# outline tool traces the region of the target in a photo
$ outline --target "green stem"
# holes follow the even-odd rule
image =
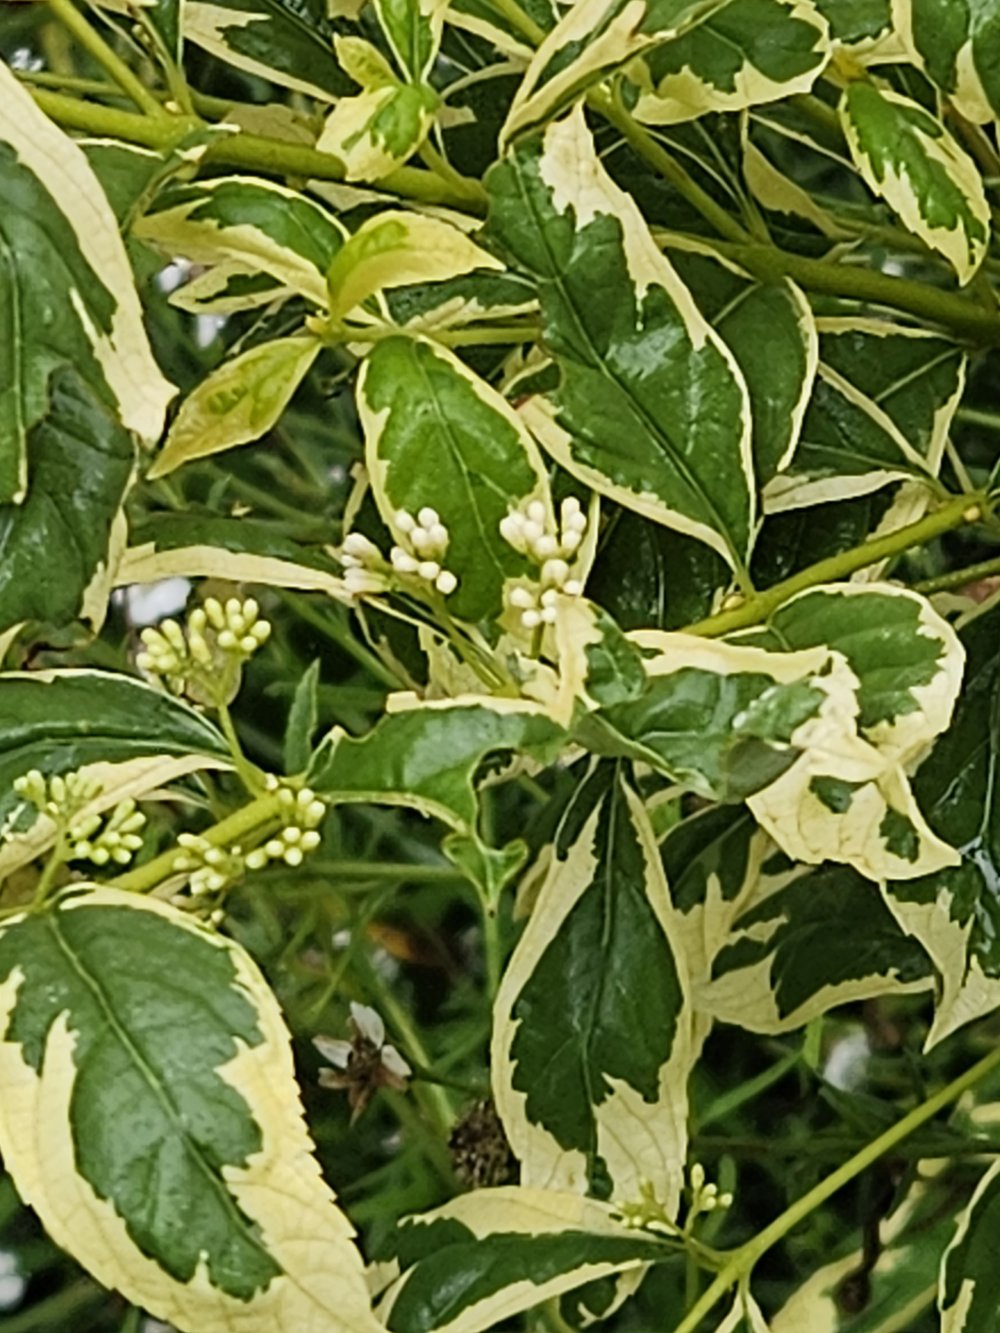
[[[4,1333],[44,1333],[61,1328],[66,1329],[73,1327],[75,1318],[82,1309],[92,1306],[105,1299],[106,1294],[91,1281],[85,1279],[69,1286],[34,1304],[29,1308],[11,1316],[5,1316],[2,1322]]]
[[[304,596],[281,589],[279,595],[282,601],[302,619],[349,654],[360,665],[390,690],[397,690],[403,684],[393,671],[363,644],[358,641],[348,626],[335,617],[325,615],[313,606]]]
[[[80,45],[89,52],[147,117],[156,120],[164,120],[168,114],[152,94],[70,0],[49,0],[50,10]]]
[[[221,729],[229,747],[237,773],[250,795],[260,795],[263,789],[262,774],[246,757],[240,741],[227,703],[220,701],[215,705]]]
[[[983,516],[981,506],[985,497],[975,494],[954,498],[921,520],[816,563],[729,609],[686,627],[685,632],[708,637],[716,637],[760,623],[792,596],[817,585],[840,580],[859,570],[914,547],[923,545],[952,530],[980,520]]]
[[[67,850],[65,830],[61,830],[57,839],[51,850],[37,882],[30,909],[34,912],[43,906],[48,896],[55,876],[61,866],[65,863]]]
[[[451,882],[465,879],[464,873],[452,865],[428,865],[356,860],[334,860],[330,861],[312,860],[305,869],[325,879],[344,878],[397,881],[402,883]]]
[[[32,89],[32,96],[43,111],[63,127],[95,135],[115,138],[160,150],[171,150],[187,135],[205,128],[205,122],[195,117],[161,114],[157,119],[90,103],[41,89]],[[200,160],[203,165],[227,165],[280,175],[339,181],[344,178],[344,166],[339,157],[305,146],[241,132],[213,139]],[[381,190],[425,203],[447,205],[469,212],[477,212],[466,195],[457,193],[429,171],[402,166],[378,182]]]
[[[741,1279],[747,1277],[760,1257],[838,1191],[894,1148],[899,1143],[1000,1065],[1000,1047],[997,1047],[972,1067],[910,1112],[893,1126],[868,1144],[798,1200],[755,1237],[732,1253],[725,1266],[676,1329],[674,1333],[693,1333],[726,1292]]]
[[[527,14],[515,0],[489,0],[490,5],[496,13],[505,18],[514,30],[518,32],[533,46],[539,46],[545,38],[546,34],[545,30]]]
[[[429,170],[441,179],[447,186],[464,195],[475,208],[485,210],[488,202],[488,195],[481,182],[461,175],[429,141],[425,141],[419,151],[419,155]]]
[[[613,125],[635,152],[676,188],[719,233],[730,241],[742,244],[750,241],[749,233],[689,175],[683,167],[670,156],[649,132],[635,121],[625,108],[603,89],[594,89],[588,94],[587,101]]]
[[[915,590],[925,595],[961,587],[985,578],[1000,574],[1000,557],[993,558],[913,584]]]
[[[980,426],[990,430],[1000,432],[1000,413],[993,411],[978,409],[970,407],[960,407],[956,414],[957,421],[963,424]]]
[[[277,818],[281,811],[281,804],[276,793],[268,793],[255,799],[212,826],[201,834],[212,846],[229,846],[243,841],[248,836]],[[135,892],[147,892],[176,873],[175,864],[178,853],[175,846],[144,864],[110,881],[112,887]]]
[[[538,324],[522,324],[479,328],[470,328],[455,330],[431,330],[428,335],[441,344],[451,347],[498,345],[514,345],[535,340],[539,335]],[[394,327],[354,329],[340,326],[337,330],[337,341],[351,343],[375,343],[399,335],[399,329]]]

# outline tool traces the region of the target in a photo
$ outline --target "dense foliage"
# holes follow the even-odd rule
[[[183,1333],[474,1333],[485,1329],[789,1333],[989,1333],[997,1324],[1000,1119],[1000,532],[998,464],[1000,6],[977,0],[320,0],[52,0],[0,9],[0,1070],[0,1298],[8,1331],[175,1327]]]

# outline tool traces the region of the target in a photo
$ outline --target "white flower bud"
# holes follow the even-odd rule
[[[434,548],[443,552],[447,547],[449,540],[449,533],[444,524],[437,522],[428,531]]]
[[[541,618],[543,623],[548,624],[554,624],[558,616],[558,609],[554,606],[550,606],[544,608],[541,612]]]
[[[545,505],[543,501],[537,499],[530,502],[526,509],[526,514],[528,519],[533,522],[544,526],[547,516]]]
[[[342,547],[343,552],[362,561],[380,558],[378,548],[369,539],[359,532],[351,532],[344,540]]]
[[[442,570],[435,581],[435,585],[438,591],[446,596],[454,592],[458,585],[458,580],[456,576],[453,572],[446,570]]]
[[[316,830],[307,830],[301,834],[300,845],[304,851],[313,851],[321,844],[321,836]]]
[[[398,510],[395,516],[395,522],[398,529],[404,534],[411,534],[416,526],[416,523],[412,515],[407,510]]]
[[[560,549],[558,541],[555,536],[547,533],[541,536],[534,544],[533,553],[539,559],[547,559],[556,555]]]
[[[569,566],[566,561],[560,558],[546,560],[541,569],[541,578],[543,583],[561,586],[566,580],[569,574]]]
[[[430,533],[423,528],[415,528],[410,535],[410,539],[414,549],[418,552],[425,552],[429,550],[432,544]]]
[[[428,506],[421,508],[418,512],[417,518],[420,525],[425,529],[430,529],[440,522],[439,516],[436,510]]]
[[[569,597],[578,597],[582,595],[583,591],[583,584],[578,580],[567,580],[563,585],[562,592]]]
[[[544,529],[541,523],[528,519],[523,522],[522,529],[522,533],[524,541],[529,548],[533,548],[538,541],[544,534]]]
[[[523,548],[523,517],[517,513],[510,513],[499,522],[499,529],[502,537],[512,546],[519,550]]]
[[[542,622],[541,612],[532,609],[524,611],[521,616],[521,622],[523,627],[530,630],[537,628]]]
[[[225,651],[231,651],[237,648],[238,644],[236,636],[231,629],[226,628],[218,633],[218,643],[220,648]]]
[[[295,868],[302,864],[304,858],[302,850],[296,846],[291,846],[286,849],[283,854],[283,860],[289,866]]]
[[[540,605],[544,608],[554,608],[558,605],[559,595],[558,589],[550,588],[543,592],[540,599]]]
[[[427,560],[419,563],[417,572],[421,578],[429,582],[434,582],[441,572],[441,566],[435,561],[431,560]]]
[[[578,549],[582,541],[582,533],[575,529],[563,530],[561,545],[564,551],[571,553]]]
[[[416,572],[419,563],[415,557],[398,546],[392,546],[390,554],[390,559],[393,567],[399,574],[410,575]]]
[[[510,590],[508,598],[510,605],[517,609],[530,609],[534,607],[536,603],[535,597],[531,590],[522,586],[517,586]]]

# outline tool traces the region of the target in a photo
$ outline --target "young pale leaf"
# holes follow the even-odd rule
[[[996,1322],[998,1295],[997,1236],[1000,1225],[1000,1162],[995,1162],[985,1173],[966,1209],[959,1215],[957,1229],[941,1263],[938,1296],[941,1333],[990,1333]]]
[[[124,552],[117,566],[116,585],[145,584],[173,577],[222,579],[234,583],[252,583],[310,591],[322,591],[340,601],[350,601],[336,561],[319,548],[304,546],[275,533],[270,523],[246,516],[238,519],[187,514],[159,513],[139,525],[133,533],[135,544]]]
[[[69,669],[0,675],[0,825],[8,839],[0,845],[0,876],[31,860],[53,840],[54,825],[14,792],[13,780],[36,768],[51,776],[81,769],[101,781],[103,790],[94,803],[97,811],[128,797],[136,798],[182,775],[204,768],[229,767],[229,750],[219,730],[187,704],[130,676],[97,671]]]
[[[986,252],[992,222],[982,180],[976,165],[937,118],[909,98],[859,79],[848,84],[840,104],[840,118],[854,162],[869,187],[886,201],[906,227],[949,260],[963,285],[974,276]]]
[[[29,93],[6,66],[0,62],[0,187],[4,201],[0,225],[0,505],[23,503],[31,470],[28,437],[49,412],[51,374],[64,368],[73,371],[87,398],[104,403],[121,425],[147,442],[158,438],[174,387],[163,378],[151,354],[132,274],[114,214],[82,150],[40,111]]]
[[[880,995],[905,994],[933,988],[934,970],[922,947],[902,931],[885,906],[876,887],[847,866],[832,865],[801,874],[780,888],[780,877],[764,885],[760,900],[752,896],[734,921],[729,942],[715,955],[709,982],[695,988],[695,1006],[721,1022],[733,1023],[755,1032],[778,1033],[793,1030],[836,1005]]]
[[[365,221],[334,258],[327,275],[331,319],[340,319],[377,291],[418,283],[438,282],[477,270],[503,270],[503,265],[448,222],[414,213],[386,210]]]
[[[709,112],[733,111],[809,91],[830,57],[828,24],[813,0],[730,0],[686,33],[659,44],[629,67],[628,76],[637,93],[633,114],[645,123],[668,124],[693,119]]]
[[[234,264],[247,273],[266,274],[319,306],[326,306],[326,272],[348,234],[323,206],[297,192],[271,182],[250,177],[225,177],[175,186],[160,194],[151,209],[135,224],[135,234],[171,257],[181,256],[196,263],[212,266],[225,265],[227,276]]]
[[[996,887],[1000,879],[1000,615],[995,608],[973,619],[961,633],[969,661],[952,723],[922,764],[913,781],[915,795],[933,831],[961,850],[960,864],[923,879],[885,885],[886,901],[901,925],[924,946],[941,974],[941,992],[927,1045],[933,1045],[964,1024],[993,1011],[1000,1002],[1000,936]]]
[[[184,0],[183,35],[221,61],[256,76],[328,102],[350,92],[351,85],[337,61],[333,48],[333,30],[328,19],[326,0]]]
[[[336,802],[363,802],[407,806],[443,820],[462,834],[475,831],[477,807],[474,779],[482,760],[498,751],[529,751],[551,759],[565,741],[565,733],[548,718],[542,708],[526,701],[478,698],[419,704],[410,696],[390,696],[390,713],[368,734],[355,740],[336,727],[316,754],[308,775],[309,786]]]
[[[184,400],[165,441],[148,474],[151,479],[166,475],[185,463],[258,439],[275,425],[316,358],[322,344],[317,337],[306,334],[261,343],[228,360],[204,378]]]
[[[375,8],[380,26],[390,46],[404,78],[417,83],[426,78],[435,60],[441,39],[445,12],[448,7],[447,0],[375,0]]]
[[[804,293],[790,279],[761,284],[736,265],[691,241],[670,241],[671,262],[698,303],[699,308],[732,351],[745,380],[751,404],[753,456],[758,483],[762,486],[787,467],[794,453],[812,391],[819,355],[816,322]],[[767,339],[760,337],[762,328],[767,328]]]
[[[382,518],[398,541],[406,539],[397,519],[401,510],[415,517],[422,508],[433,508],[448,531],[448,541],[442,563],[458,577],[458,587],[448,598],[449,611],[465,619],[478,620],[501,613],[505,581],[528,574],[529,564],[501,535],[500,524],[510,511],[535,498],[550,504],[547,477],[537,448],[515,412],[499,394],[448,350],[424,338],[399,336],[378,342],[364,363],[357,387],[358,412],[365,432],[367,466]]]
[[[377,85],[354,96],[341,98],[328,117],[316,146],[319,150],[334,155],[343,162],[348,181],[377,181],[403,163],[417,150],[429,132],[439,100],[433,89],[424,84]]]
[[[79,618],[97,629],[103,622],[110,588],[126,534],[123,506],[135,467],[135,446],[128,432],[76,372],[67,367],[54,371],[50,380],[48,404],[26,437],[31,463],[26,495],[21,503],[0,504],[0,635],[27,621],[66,627]]]
[[[678,1207],[686,1154],[687,1078],[694,1058],[687,977],[674,913],[651,826],[640,798],[624,783],[617,764],[604,763],[584,783],[563,817],[549,870],[525,930],[510,961],[495,1003],[491,1061],[494,1099],[527,1185],[586,1193],[613,1200],[637,1200],[646,1181],[672,1217]],[[599,967],[581,966],[581,959],[600,955]]]
[[[980,3],[976,0],[892,0],[894,17],[908,53],[965,118],[973,122],[985,124],[1000,116],[1000,11],[992,3]]]
[[[613,183],[598,159],[581,108],[547,128],[543,138],[522,144],[490,173],[487,183],[492,199],[489,234],[514,267],[530,274],[537,283],[542,312],[544,345],[559,373],[556,388],[532,395],[520,410],[534,433],[561,465],[589,486],[649,518],[698,538],[717,550],[737,570],[743,567],[752,532],[754,503],[749,401],[745,383],[731,352],[699,312],[686,286],[655,244],[635,201]]]
[[[603,708],[592,722],[581,722],[579,733],[594,752],[623,755],[642,760],[703,797],[736,803],[767,787],[798,761],[801,752],[827,739],[853,733],[856,709],[853,678],[823,647],[787,654],[711,641],[688,634],[639,631],[629,636],[644,656],[649,683],[641,697]]]
[[[307,767],[313,751],[312,743],[318,724],[318,692],[320,673],[320,658],[315,658],[297,683],[288,718],[284,740],[284,759],[286,772],[292,774],[300,773]]]
[[[304,1333],[375,1333],[359,1255],[349,1225],[322,1179],[302,1115],[288,1035],[275,999],[255,965],[240,946],[199,926],[190,915],[154,899],[106,888],[74,889],[46,909],[7,921],[0,928],[0,991],[4,1030],[0,1048],[0,1148],[21,1195],[35,1208],[52,1238],[76,1257],[98,1280],[188,1333],[220,1326],[249,1333],[292,1327]],[[177,986],[177,978],[197,978],[197,984]]]
[[[545,122],[592,85],[596,84],[648,47],[679,36],[717,10],[725,7],[729,0],[583,0],[567,9],[534,53],[503,128],[502,141],[511,142],[518,135]]]
[[[380,1300],[376,1313],[389,1333],[475,1333],[500,1327],[524,1310],[597,1279],[665,1260],[672,1252],[649,1232],[627,1228],[609,1205],[571,1193],[520,1186],[482,1189],[458,1197],[431,1212],[405,1219],[392,1236],[390,1253],[402,1271]]]

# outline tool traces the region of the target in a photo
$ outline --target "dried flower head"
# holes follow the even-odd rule
[[[386,1043],[384,1022],[373,1008],[352,1002],[349,1024],[353,1034],[352,1040],[335,1039],[324,1036],[314,1038],[315,1047],[334,1068],[320,1070],[319,1081],[322,1087],[347,1091],[353,1124],[379,1089],[385,1087],[405,1092],[412,1069],[393,1045]]]

